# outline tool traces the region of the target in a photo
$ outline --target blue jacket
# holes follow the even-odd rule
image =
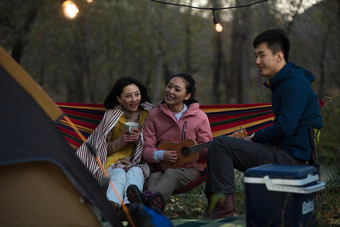
[[[312,73],[290,62],[288,62],[282,69],[273,76],[265,86],[269,87],[272,91],[272,106],[275,117],[273,125],[266,128],[262,129],[255,133],[254,141],[262,143],[270,143],[279,145],[283,150],[295,158],[303,160],[310,160],[312,148],[309,131],[310,126],[320,129],[323,125],[321,115],[319,109],[318,97],[311,88],[311,82],[314,82],[315,77]]]

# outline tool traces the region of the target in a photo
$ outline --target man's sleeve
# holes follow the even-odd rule
[[[296,77],[285,83],[288,84],[282,84],[286,87],[280,91],[279,97],[279,101],[280,109],[279,109],[273,125],[267,127],[256,132],[253,140],[257,142],[266,143],[274,143],[280,140],[285,137],[293,135],[306,108],[308,100],[308,86],[311,86],[302,78]]]

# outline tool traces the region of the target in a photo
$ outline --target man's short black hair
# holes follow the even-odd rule
[[[253,43],[253,47],[256,48],[259,44],[263,43],[267,43],[268,47],[272,52],[274,54],[278,52],[278,51],[282,51],[284,54],[285,61],[288,62],[289,60],[289,56],[290,44],[289,40],[286,36],[284,31],[281,29],[271,29],[273,30],[268,30],[260,34],[254,39]]]

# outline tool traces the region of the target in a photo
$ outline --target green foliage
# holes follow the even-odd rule
[[[316,209],[316,220],[319,226],[340,226],[340,199],[339,195],[340,191],[340,173],[339,162],[335,162],[337,163],[333,163],[333,167],[330,175],[326,183],[326,189],[319,193],[318,198],[318,203]]]
[[[321,163],[326,165],[331,162],[334,162],[334,160],[340,160],[340,146],[339,133],[340,117],[339,119],[340,113],[340,101],[339,97],[334,99],[331,103],[320,108],[323,120],[324,127],[322,128],[320,137],[320,141],[317,147],[318,149],[319,159]]]
[[[323,1],[304,14],[289,15],[277,8],[279,1],[258,4],[244,9],[217,12],[225,29],[219,36],[213,29],[211,12],[162,5],[150,1],[120,0],[100,0],[89,4],[85,1],[75,0],[80,9],[79,17],[72,21],[64,18],[59,1],[44,0],[34,1],[0,1],[0,44],[12,54],[17,44],[23,49],[20,62],[25,69],[55,101],[74,102],[90,102],[101,103],[114,82],[120,76],[127,75],[137,77],[150,88],[152,99],[156,103],[162,98],[165,79],[170,75],[183,71],[191,73],[198,82],[197,99],[203,104],[211,104],[268,101],[265,97],[266,92],[259,77],[253,57],[252,39],[261,31],[275,27],[289,28],[292,42],[292,58],[317,75],[317,85],[320,94],[330,86],[337,88],[339,85],[337,64],[340,51],[337,39],[338,35],[337,4],[335,0]],[[288,13],[292,14],[296,13],[296,5],[300,2],[289,1],[295,8]],[[220,6],[229,5],[227,1],[214,1]],[[211,6],[213,1],[207,1],[207,6]],[[323,15],[327,15],[327,20],[323,20]],[[290,22],[288,18],[295,18]]]
[[[187,219],[196,218],[200,217],[207,207],[207,200],[204,191],[205,184],[203,184],[186,193],[176,195],[172,195],[168,201],[167,201],[164,213],[166,216],[172,219]]]

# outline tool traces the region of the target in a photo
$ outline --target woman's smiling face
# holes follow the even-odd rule
[[[186,82],[183,78],[179,77],[173,77],[168,84],[165,89],[165,101],[173,112],[178,112],[182,110],[184,105],[184,101],[189,99],[191,95],[192,94],[186,94],[187,91],[186,86]]]
[[[137,111],[138,108],[141,100],[141,94],[139,88],[135,84],[131,84],[124,87],[120,97],[116,97],[123,107],[125,111],[127,111],[132,112]]]

